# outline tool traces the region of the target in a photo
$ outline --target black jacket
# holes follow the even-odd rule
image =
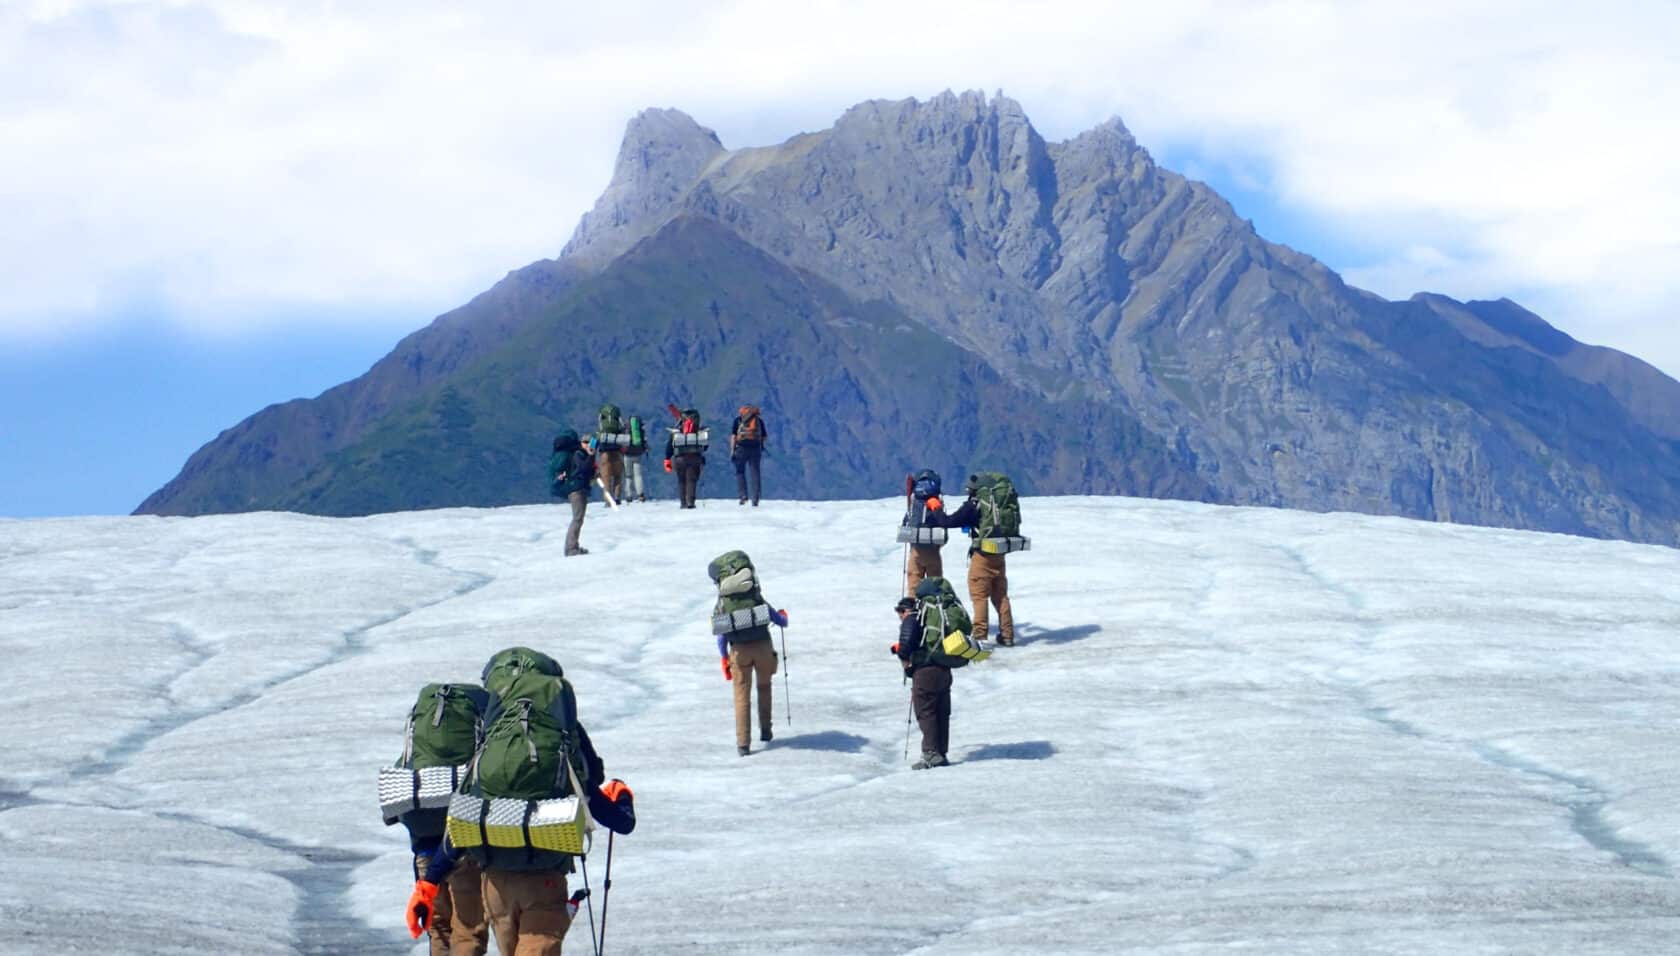
[[[901,622],[897,646],[897,654],[909,674],[926,667],[945,667],[930,660],[923,645],[923,626],[918,613],[913,613],[906,616]]]

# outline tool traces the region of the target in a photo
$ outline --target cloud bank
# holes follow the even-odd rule
[[[1325,246],[1306,249],[1360,285],[1394,298],[1425,289],[1465,298],[1512,295],[1583,340],[1613,345],[1680,373],[1680,338],[1669,319],[1680,296],[1680,184],[1679,62],[1668,47],[1680,31],[1680,8],[1670,4],[1187,2],[1174,5],[824,2],[622,3],[607,11],[543,2],[494,4],[58,0],[0,7],[0,340],[49,335],[144,313],[214,333],[235,333],[278,316],[415,313],[411,325],[463,300],[509,269],[556,253],[607,179],[625,121],[644,106],[677,106],[718,131],[728,147],[763,144],[826,125],[862,98],[928,96],[946,88],[1001,89],[1021,101],[1047,138],[1059,140],[1116,114],[1158,155],[1194,157],[1313,223]]]

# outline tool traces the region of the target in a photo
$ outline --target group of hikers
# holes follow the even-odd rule
[[[590,553],[579,543],[592,483],[597,484],[610,505],[648,500],[643,460],[652,447],[640,416],[625,416],[617,405],[609,402],[600,407],[596,432],[580,437],[576,430],[567,429],[555,437],[548,468],[552,496],[566,499],[571,507],[571,518],[564,552],[568,557]],[[663,467],[675,476],[680,509],[694,509],[711,433],[702,423],[698,409],[669,407],[675,423],[667,428]],[[761,494],[761,461],[766,451],[768,433],[761,410],[755,405],[741,405],[728,433],[730,458],[736,473],[738,504],[758,507]]]
[[[492,929],[502,956],[555,955],[581,907],[587,907],[594,952],[603,949],[610,898],[613,838],[635,828],[634,795],[622,779],[609,778],[578,716],[575,694],[556,659],[528,647],[498,651],[484,666],[477,682],[425,684],[408,714],[402,756],[379,774],[381,808],[386,824],[404,823],[409,833],[416,877],[405,919],[414,938],[429,932],[432,956],[483,956]],[[993,472],[970,474],[963,488],[966,500],[952,512],[944,508],[939,474],[925,469],[905,478],[905,511],[897,533],[905,548],[896,642],[890,647],[910,688],[910,706],[921,729],[921,752],[911,769],[922,770],[949,764],[952,671],[989,657],[989,608],[998,614],[997,646],[1015,646],[1015,629],[1007,582],[1006,555],[1031,546],[1020,534],[1020,502],[1010,478]],[[768,603],[756,566],[744,551],[730,550],[710,561],[706,570],[717,594],[710,621],[724,677],[732,684],[736,754],[750,756],[755,718],[761,743],[773,741],[773,678],[785,671],[787,612]],[[623,457],[639,457],[615,436],[643,437],[634,418],[625,433],[612,427],[605,410],[593,446],[566,432],[555,442],[556,485],[564,478],[574,514],[566,553],[579,554],[576,533],[589,480],[599,479],[610,496],[609,473],[624,477]],[[667,465],[682,481],[684,507],[691,507],[699,466],[681,462],[685,454],[703,458],[705,436],[694,409],[681,409],[667,445]],[[941,550],[954,527],[967,533],[970,615],[944,574]],[[596,823],[609,831],[598,936],[586,858]],[[753,431],[753,503],[757,500],[756,463],[765,435],[761,418]],[[740,446],[748,406],[732,428],[732,452]],[[569,894],[568,879],[581,865],[584,886]],[[694,452],[678,437],[701,434]],[[782,632],[781,655],[771,635],[772,625]],[[641,495],[634,477],[626,494]]]

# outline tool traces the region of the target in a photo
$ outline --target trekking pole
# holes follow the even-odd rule
[[[908,757],[908,749],[910,738],[911,721],[913,712],[913,688],[907,704],[906,731],[903,755],[906,760]]]
[[[788,660],[785,643],[785,627],[778,625],[781,638],[782,659],[781,664],[781,669],[784,676],[784,702],[786,707],[787,721],[791,726],[791,696]]]
[[[585,886],[585,901],[588,907],[592,947],[592,951],[596,956],[600,955],[600,943],[596,933],[592,896],[589,889],[589,882],[587,870],[587,856],[581,857],[582,870]]]
[[[608,906],[610,902],[610,891],[612,883],[610,874],[612,860],[614,831],[609,830],[609,846],[606,864],[606,873],[604,879],[603,904],[601,918],[599,942],[596,951],[598,956],[604,951],[605,931],[607,927],[607,920]]]

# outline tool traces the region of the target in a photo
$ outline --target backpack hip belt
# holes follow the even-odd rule
[[[694,451],[704,451],[708,447],[709,431],[704,429],[690,433],[673,432],[672,443],[674,449]]]
[[[725,635],[763,626],[768,626],[771,622],[770,613],[771,609],[764,603],[755,606],[715,615],[712,619],[712,634],[717,635]]]
[[[596,439],[596,447],[602,449],[615,449],[628,447],[632,445],[632,437],[628,432],[598,433]]]

